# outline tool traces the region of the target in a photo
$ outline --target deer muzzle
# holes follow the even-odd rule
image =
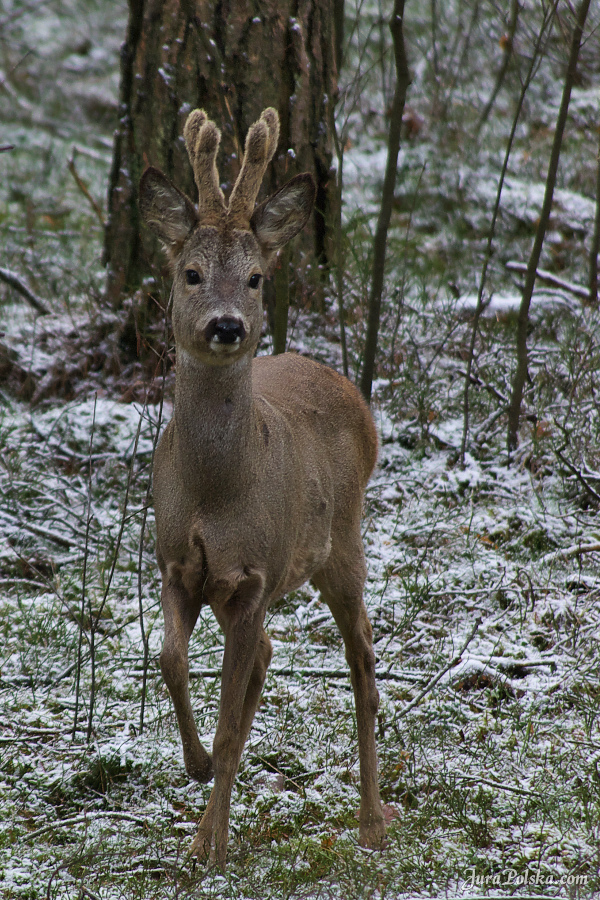
[[[205,330],[205,338],[208,344],[213,343],[229,345],[240,345],[246,336],[246,330],[244,324],[241,319],[229,316],[222,316],[211,320]]]

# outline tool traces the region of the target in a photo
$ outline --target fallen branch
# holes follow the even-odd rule
[[[35,535],[52,541],[67,549],[75,548],[79,549],[78,544],[71,539],[61,534],[59,534],[47,528],[24,521],[4,511],[0,511],[0,516],[7,521],[19,528],[26,530]]]
[[[89,824],[93,820],[100,818],[106,818],[131,822],[142,827],[146,827],[147,820],[127,813],[97,810],[91,814],[86,814],[65,819],[60,819],[50,822],[25,836],[25,840],[31,840],[43,834],[56,828],[71,828],[83,824]]]
[[[350,674],[350,669],[334,669],[314,667],[281,667],[268,669],[271,675],[288,677],[299,676],[349,680]],[[423,676],[418,673],[385,671],[375,673],[376,680],[410,681],[416,682],[423,681]],[[190,670],[189,679],[208,678],[220,678],[222,674],[222,669],[205,669],[201,670]]]
[[[53,687],[66,677],[72,673],[76,667],[78,663],[72,663],[57,676],[53,677],[48,675],[40,677],[31,675],[23,675],[5,676],[0,673],[0,684],[5,686],[20,687]]]
[[[48,315],[50,311],[42,300],[27,287],[18,275],[10,270],[4,268],[0,268],[0,279],[6,283],[23,296],[27,301],[36,311],[42,315]]]
[[[560,559],[567,560],[587,553],[600,552],[600,542],[584,544],[580,543],[569,547],[550,552],[540,558],[538,562],[545,563]]]
[[[456,667],[462,660],[462,655],[477,633],[482,621],[480,616],[475,621],[473,628],[459,652],[450,662],[431,679],[422,691],[397,714],[394,721],[397,722],[408,714],[432,689],[447,672],[452,668]]]
[[[535,277],[541,281],[561,289],[578,297],[587,302],[590,302],[590,291],[586,288],[580,285],[562,279],[547,270],[537,268]],[[528,268],[526,264],[516,261],[508,261],[505,266],[508,271],[516,272],[522,274],[526,274]]]
[[[538,798],[539,794],[523,788],[516,787],[490,779],[486,779],[479,776],[454,773],[454,777],[467,781],[472,781],[478,784],[484,784],[494,788],[509,791],[524,796],[534,797]]]

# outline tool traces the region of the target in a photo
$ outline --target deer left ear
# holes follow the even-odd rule
[[[180,191],[171,182],[161,171],[153,167],[148,167],[140,180],[139,200],[140,208],[144,221],[160,238],[171,253],[181,246],[187,236],[197,223],[197,214],[191,201]]]
[[[311,173],[304,173],[294,177],[278,191],[254,210],[250,222],[251,227],[263,252],[266,256],[277,252],[305,226],[313,209],[316,193],[316,187]]]

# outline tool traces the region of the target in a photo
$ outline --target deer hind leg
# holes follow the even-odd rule
[[[385,840],[385,823],[379,791],[375,739],[375,720],[379,702],[379,696],[375,682],[375,660],[372,642],[372,630],[363,600],[363,591],[366,572],[362,542],[359,534],[351,547],[347,547],[348,537],[347,533],[344,538],[346,546],[342,549],[334,543],[331,554],[325,567],[311,579],[329,606],[345,644],[346,658],[349,665],[356,709],[360,766],[361,800],[359,819],[359,839],[362,846],[373,849],[381,848]]]
[[[272,646],[269,638],[263,628],[260,638],[242,709],[239,740],[237,750],[237,759],[236,772],[238,767],[242,752],[249,734],[262,691],[268,668],[272,655]],[[207,857],[210,852],[215,819],[215,793],[214,788],[199,826],[198,832],[191,846],[190,853],[201,860]]]
[[[182,742],[185,767],[190,777],[204,784],[212,777],[212,759],[199,740],[189,693],[189,679],[188,646],[190,637],[199,614],[201,604],[187,593],[182,586],[175,584],[165,576],[161,597],[165,627],[164,643],[160,658],[162,674],[173,701]]]

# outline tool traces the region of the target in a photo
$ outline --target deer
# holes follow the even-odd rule
[[[315,184],[310,173],[298,174],[258,206],[256,200],[266,168],[277,150],[280,122],[276,110],[268,107],[248,130],[240,170],[227,202],[220,186],[216,161],[221,132],[202,109],[190,112],[184,127],[184,140],[198,191],[198,207],[157,168],[148,167],[140,180],[139,199],[142,219],[160,239],[168,256],[172,276],[171,321],[176,350],[174,411],[155,451],[153,489],[164,630],[160,667],[175,709],[187,775],[201,783],[215,782],[189,854],[223,869],[226,863],[232,788],[272,658],[272,645],[264,627],[266,612],[274,603],[309,580],[327,604],[343,638],[355,700],[360,774],[359,844],[370,849],[385,846],[385,822],[378,784],[375,721],[379,703],[371,627],[363,599],[366,570],[361,524],[364,492],[376,462],[379,443],[371,412],[354,384],[331,368],[294,353],[255,357],[263,323],[262,284],[278,253],[307,223],[315,200]],[[188,644],[202,606],[209,605],[224,635],[220,703],[211,755],[200,742],[189,692]]]

